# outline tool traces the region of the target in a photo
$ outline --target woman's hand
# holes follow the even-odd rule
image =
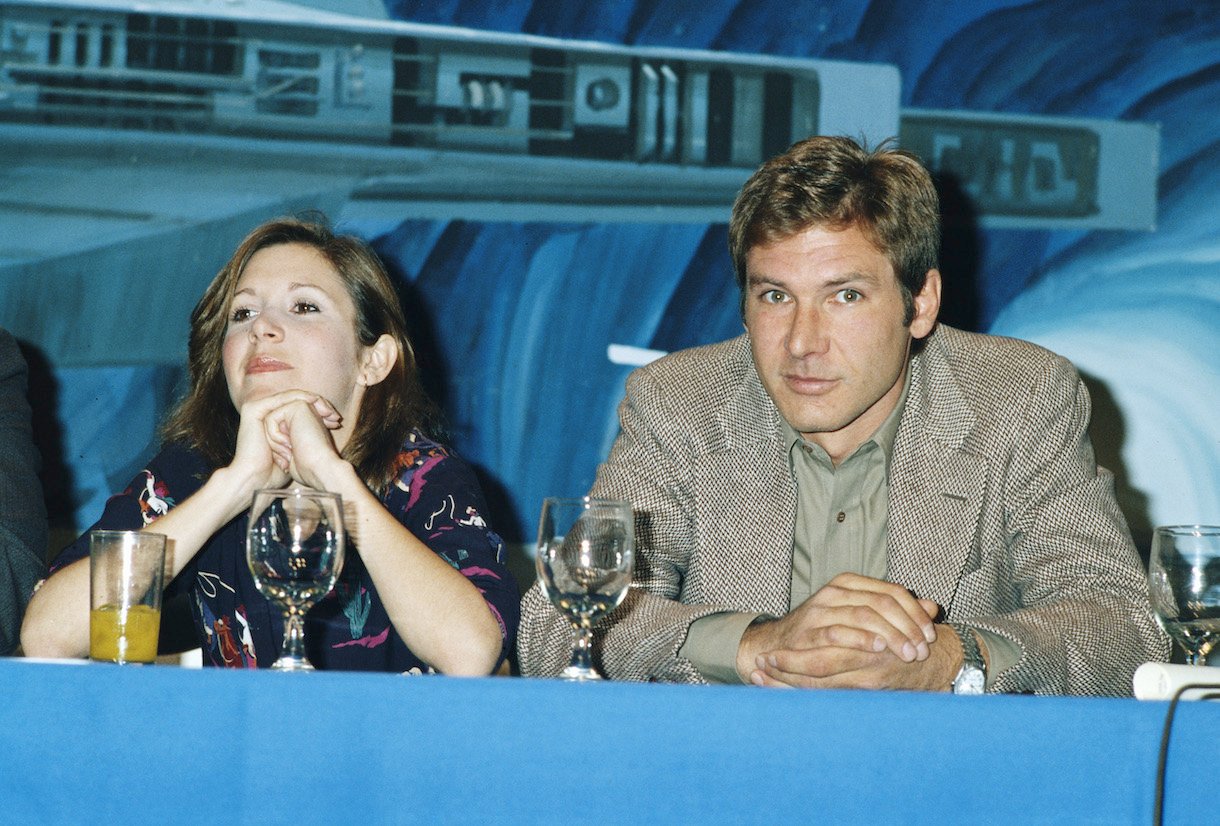
[[[331,490],[338,471],[348,465],[340,455],[332,433],[343,425],[339,413],[326,399],[316,396],[309,398],[292,398],[270,410],[262,419],[265,440],[277,469],[295,481],[317,490]]]
[[[310,412],[310,416],[317,425],[331,454],[337,456],[333,442],[327,432],[341,426],[340,416],[333,406],[315,394],[299,390],[288,390],[245,403],[240,410],[240,421],[234,458],[228,469],[247,498],[255,489],[284,486],[291,478],[291,439],[286,455],[280,445],[283,441],[273,441],[270,432],[284,427],[284,409],[295,405]],[[284,438],[288,438],[288,430],[284,431]]]

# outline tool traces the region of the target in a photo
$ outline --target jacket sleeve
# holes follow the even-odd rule
[[[702,616],[733,609],[727,606],[688,605],[679,601],[684,576],[696,546],[695,514],[689,476],[688,441],[677,417],[664,410],[665,398],[645,371],[635,371],[628,379],[626,396],[619,409],[621,431],[606,462],[600,468],[589,496],[630,500],[635,513],[636,561],[633,583],[623,603],[595,627],[594,657],[597,667],[610,679],[705,682],[691,662],[677,656],[692,622]],[[574,634],[571,625],[552,608],[537,581],[523,597],[519,657],[523,675],[556,675],[568,662]]]
[[[1091,408],[1087,389],[1070,363],[1056,357],[1040,377],[1019,420],[1012,451],[1003,474],[1001,492],[1007,552],[1015,604],[1012,611],[975,613],[968,598],[952,609],[950,618],[1016,642],[1024,650],[1017,663],[996,676],[991,691],[1047,694],[1090,694],[1130,696],[1134,670],[1145,661],[1167,659],[1170,644],[1152,616],[1144,570],[1114,495],[1112,474],[1097,465],[1087,431]]]
[[[40,464],[39,455],[33,443],[30,408],[27,399],[27,368],[14,340],[6,331],[0,331],[0,656],[10,653],[18,646],[20,626],[25,607],[31,597],[35,584],[44,574],[47,537],[47,522],[41,485],[37,475]]]

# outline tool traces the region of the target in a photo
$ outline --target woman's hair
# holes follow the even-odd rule
[[[183,442],[198,450],[212,467],[226,467],[233,459],[240,416],[232,403],[223,368],[222,353],[230,306],[240,279],[252,256],[260,250],[282,244],[304,244],[316,250],[333,266],[355,306],[356,337],[362,346],[372,346],[384,333],[396,340],[398,353],[393,367],[384,380],[367,388],[362,399],[356,425],[342,453],[369,487],[380,493],[393,478],[396,456],[411,429],[433,432],[439,425],[439,411],[423,391],[398,294],[376,255],[358,238],[334,233],[327,225],[282,217],[257,226],[241,243],[227,264],[217,274],[192,312],[188,354],[191,389],[169,415],[162,429],[163,440]]]
[[[871,151],[848,138],[819,136],[800,141],[784,153],[764,163],[743,186],[734,203],[729,229],[729,247],[744,306],[746,283],[746,258],[750,248],[781,241],[817,225],[832,229],[857,228],[892,262],[906,308],[906,324],[914,315],[914,296],[922,291],[928,271],[939,267],[940,231],[939,201],[931,176],[914,155],[894,148],[887,142]]]

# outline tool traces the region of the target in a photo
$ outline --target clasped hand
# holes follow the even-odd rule
[[[242,406],[235,455],[231,468],[242,468],[255,487],[278,487],[294,481],[315,489],[327,489],[322,479],[331,463],[341,460],[332,434],[343,426],[342,416],[330,402],[316,394],[298,390],[288,390],[248,402]]]
[[[743,635],[738,654],[738,670],[742,677],[758,685],[782,685],[798,687],[946,688],[952,677],[944,677],[952,662],[952,644],[938,645],[938,626],[933,623],[940,610],[934,602],[914,597],[900,585],[846,572],[838,576],[783,618],[753,624]],[[941,626],[940,638],[953,637],[952,630]]]

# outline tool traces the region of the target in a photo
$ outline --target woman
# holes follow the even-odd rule
[[[236,667],[268,666],[280,653],[283,630],[281,613],[256,590],[245,561],[244,538],[252,493],[257,489],[298,484],[342,495],[351,549],[338,584],[306,617],[308,657],[319,668],[482,674],[494,672],[514,643],[518,614],[518,588],[503,563],[504,545],[483,521],[484,501],[470,468],[421,432],[434,420],[418,379],[397,295],[376,258],[361,242],[318,225],[287,219],[268,222],[252,231],[206,291],[192,314],[189,356],[192,389],[164,424],[165,447],[122,493],[110,499],[95,529],[147,529],[168,536],[166,605],[188,603],[205,664]],[[21,643],[27,656],[78,657],[88,655],[89,562],[87,533],[62,552],[27,609]]]

